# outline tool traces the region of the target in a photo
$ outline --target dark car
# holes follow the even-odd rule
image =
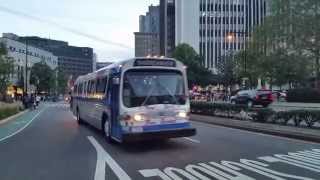
[[[235,96],[231,97],[231,103],[234,104],[243,104],[249,106],[247,107],[252,107],[256,105],[263,105],[261,106],[266,107],[269,105],[273,102],[273,98],[272,91],[264,90],[242,90],[244,91],[239,91]]]

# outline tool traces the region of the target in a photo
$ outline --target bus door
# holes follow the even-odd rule
[[[110,96],[111,118],[111,133],[112,137],[114,137],[119,140],[121,140],[121,135],[122,131],[119,120],[118,121],[119,113],[119,105],[120,97],[119,99],[120,91],[120,77],[118,76],[112,76],[114,77],[110,78]]]

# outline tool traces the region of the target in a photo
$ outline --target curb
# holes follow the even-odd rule
[[[286,131],[282,131],[276,130],[269,128],[261,128],[250,126],[248,126],[245,124],[240,125],[239,123],[237,124],[232,124],[232,121],[229,122],[231,123],[225,123],[219,122],[212,120],[206,119],[204,118],[208,118],[208,116],[196,115],[192,115],[191,120],[192,121],[206,123],[235,129],[239,129],[248,131],[266,134],[284,137],[294,139],[302,140],[312,142],[320,143],[320,136],[314,136],[309,134],[295,133],[290,132]],[[233,120],[236,121],[241,121],[239,120]],[[320,135],[320,130],[319,133]]]
[[[0,125],[2,125],[14,119],[15,119],[20,116],[29,111],[30,110],[26,110],[22,111],[5,119],[1,120],[0,121]]]

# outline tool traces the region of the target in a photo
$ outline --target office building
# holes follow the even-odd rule
[[[219,61],[223,61],[225,57],[242,49],[245,49],[245,44],[244,42],[248,40],[250,32],[252,32],[254,27],[263,23],[264,18],[268,13],[270,7],[268,5],[268,0],[176,0],[176,32],[176,45],[180,43],[187,43],[193,47],[199,52],[204,61],[203,65],[214,73],[218,73],[218,67]],[[192,37],[193,32],[198,32],[193,35],[198,37]],[[194,17],[198,17],[198,19],[194,19]]]
[[[155,6],[151,5],[148,11],[145,15],[141,15],[139,18],[139,32],[134,32],[135,38],[135,56],[138,57],[149,56],[147,55],[154,56],[159,56],[160,54],[160,44],[159,40],[160,24],[160,11],[159,13],[160,8],[159,6]]]
[[[41,62],[45,62],[52,70],[56,70],[58,66],[58,57],[53,54],[53,53],[43,49],[19,41],[19,37],[17,35],[10,33],[3,33],[2,39],[0,37],[0,42],[4,44],[7,49],[7,56],[14,60],[14,72],[11,76],[11,81],[10,79],[11,84],[17,87],[24,88],[27,82],[28,92],[33,92],[35,89],[35,87],[30,85],[30,68],[32,68],[34,64]],[[25,70],[28,69],[28,72]],[[26,77],[27,74],[27,79]]]
[[[159,35],[156,33],[149,33],[139,32],[135,32],[135,56],[138,57],[155,56],[159,56],[160,54],[159,39]]]
[[[176,1],[175,16],[176,21],[175,26],[175,45],[178,45],[184,43],[188,44],[193,47],[196,52],[199,53],[199,30],[200,26],[199,21],[199,16],[200,16],[198,8],[200,0],[174,0]]]
[[[175,0],[160,0],[160,37],[159,35],[160,41],[160,54],[164,56],[171,57],[175,47],[175,40],[176,32],[175,34],[176,24],[176,11]],[[189,3],[193,3],[192,1],[186,0]],[[187,31],[189,30],[184,30]]]
[[[160,16],[159,12],[160,8],[159,6],[155,6],[151,5],[150,7],[149,5],[148,12],[147,11],[146,15],[141,15],[139,18],[139,32],[154,33],[159,33],[160,26],[159,21],[160,23]]]
[[[73,79],[77,78],[78,76],[93,72],[95,66],[93,49],[89,47],[81,47],[71,46],[66,42],[32,36],[25,37],[19,37],[19,41],[26,42],[31,45],[47,50],[51,52],[58,57],[58,69],[70,77],[72,76]]]

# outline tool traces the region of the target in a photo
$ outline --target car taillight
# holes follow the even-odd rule
[[[272,101],[273,101],[273,97],[272,94],[268,94],[268,99]]]

